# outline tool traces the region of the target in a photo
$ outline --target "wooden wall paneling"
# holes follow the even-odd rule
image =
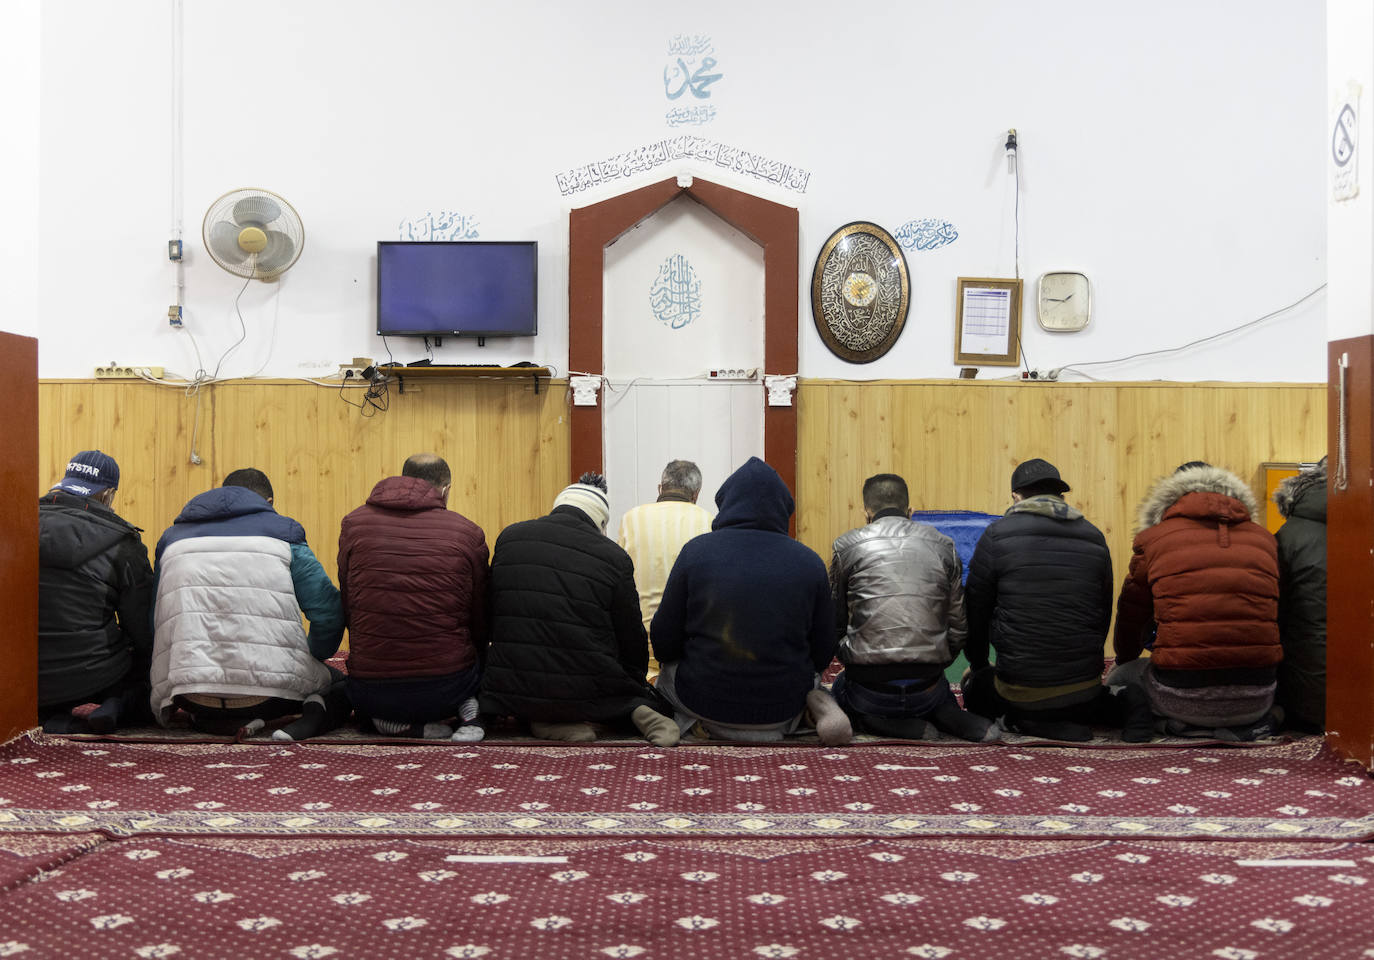
[[[1122,579],[1128,562],[1137,506],[1157,479],[1188,459],[1205,458],[1239,472],[1245,480],[1264,459],[1292,457],[1294,449],[1309,450],[1325,426],[1321,388],[1309,385],[1119,384],[1024,384],[1013,382],[938,381],[858,384],[830,381],[806,381],[801,389],[798,538],[823,555],[836,535],[862,522],[861,483],[879,461],[908,480],[914,509],[968,509],[1000,514],[1010,503],[1009,478],[1016,463],[1036,455],[1055,463],[1073,488],[1070,499],[1104,534],[1113,553],[1115,577]]]
[[[1374,769],[1374,651],[1374,551],[1370,551],[1374,540],[1374,337],[1364,336],[1331,342],[1328,347],[1327,434],[1331,455],[1328,465],[1327,587],[1327,695],[1326,724],[1328,741],[1338,752]],[[1342,356],[1348,358],[1344,412],[1347,437],[1348,479],[1345,489],[1338,487],[1341,361]]]
[[[0,332],[0,377],[6,385],[7,396],[4,459],[0,461],[0,608],[4,613],[4,646],[0,661],[0,741],[7,740],[37,723],[38,555],[38,499],[34,488],[40,481],[40,413],[37,380],[38,348],[36,339]]]

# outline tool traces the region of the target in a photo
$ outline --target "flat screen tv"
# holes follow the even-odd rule
[[[537,329],[537,242],[437,241],[433,242],[379,241],[377,247],[377,331],[378,335],[491,337],[536,335]]]

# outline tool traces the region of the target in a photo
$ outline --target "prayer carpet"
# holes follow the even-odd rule
[[[668,750],[587,745],[392,745],[85,743],[33,733],[0,746],[0,832],[100,832],[110,836],[157,835],[202,836],[586,836],[893,837],[936,836],[1254,838],[1351,841],[1374,836],[1374,785],[1359,767],[1343,763],[1316,738],[1240,751],[1212,748],[1175,751],[876,744],[835,749],[795,746],[687,746]]]
[[[140,838],[106,843],[17,890],[0,893],[0,956],[91,958],[127,957],[462,958],[565,960],[572,958],[879,958],[1170,958],[1174,960],[1249,960],[1284,957],[1324,960],[1370,956],[1374,935],[1369,918],[1374,860],[1363,845],[1341,844],[1035,841],[769,839],[583,840],[549,838],[518,841],[355,839]]]

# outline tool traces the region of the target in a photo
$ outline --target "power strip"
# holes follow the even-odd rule
[[[140,366],[111,363],[105,366],[99,366],[94,369],[94,376],[98,379],[162,379],[165,371],[163,366]]]

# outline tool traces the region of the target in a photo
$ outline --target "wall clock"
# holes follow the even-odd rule
[[[812,295],[813,317],[820,337],[833,354],[851,363],[870,363],[888,352],[902,332],[910,303],[910,284],[907,264],[899,244],[885,229],[873,223],[860,221],[841,226],[825,242],[813,268]]]
[[[1044,330],[1058,332],[1074,332],[1082,330],[1088,325],[1091,315],[1091,293],[1088,278],[1082,272],[1064,271],[1054,271],[1041,274],[1038,285],[1038,322]]]

